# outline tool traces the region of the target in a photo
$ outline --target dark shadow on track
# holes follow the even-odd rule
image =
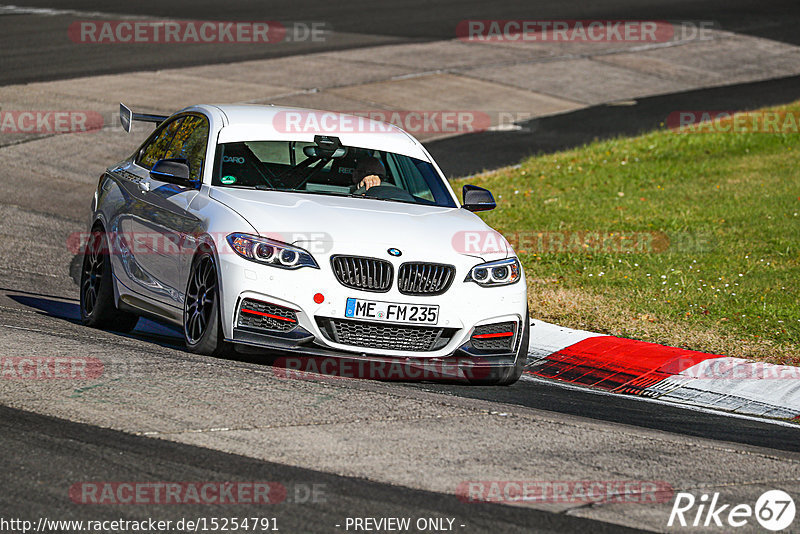
[[[80,312],[78,304],[71,302],[66,302],[49,298],[29,295],[21,295],[9,294],[8,297],[18,303],[29,308],[32,308],[46,315],[66,320],[75,323],[80,323]]]
[[[472,387],[468,388],[439,384],[431,384],[408,386],[456,396],[517,405],[553,412],[716,440],[795,452],[800,452],[800,427],[787,427],[751,419],[735,418],[663,403],[657,403],[629,396],[605,394],[586,388],[569,388],[543,380],[529,381],[524,379],[509,387]]]
[[[23,306],[33,309],[47,316],[62,319],[75,324],[81,324],[80,308],[77,302],[68,302],[51,298],[29,294],[18,294],[13,290],[8,290],[7,297]],[[135,329],[129,334],[122,334],[115,332],[108,333],[145,340],[166,347],[183,349],[183,336],[179,329],[169,324],[151,320],[146,318],[140,318]]]

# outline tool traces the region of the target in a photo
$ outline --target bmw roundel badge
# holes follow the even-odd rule
[[[389,248],[387,251],[391,256],[398,257],[402,255],[402,253],[399,249],[395,248]]]

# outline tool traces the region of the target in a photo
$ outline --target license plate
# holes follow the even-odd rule
[[[348,297],[345,312],[345,317],[349,318],[400,323],[409,323],[433,325],[437,324],[439,312],[439,305],[422,305],[372,301]]]

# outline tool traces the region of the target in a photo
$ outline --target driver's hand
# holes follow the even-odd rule
[[[358,187],[363,187],[367,190],[372,187],[377,186],[381,184],[381,179],[376,175],[368,175],[363,179],[359,182]]]

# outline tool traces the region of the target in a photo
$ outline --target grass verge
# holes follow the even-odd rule
[[[529,281],[531,316],[570,327],[763,361],[800,365],[800,133],[678,133],[665,129],[635,137],[598,142],[568,151],[526,159],[521,165],[470,178],[468,182],[493,190],[499,209],[482,215],[487,222],[509,238],[523,262]],[[768,110],[800,115],[800,102]]]

